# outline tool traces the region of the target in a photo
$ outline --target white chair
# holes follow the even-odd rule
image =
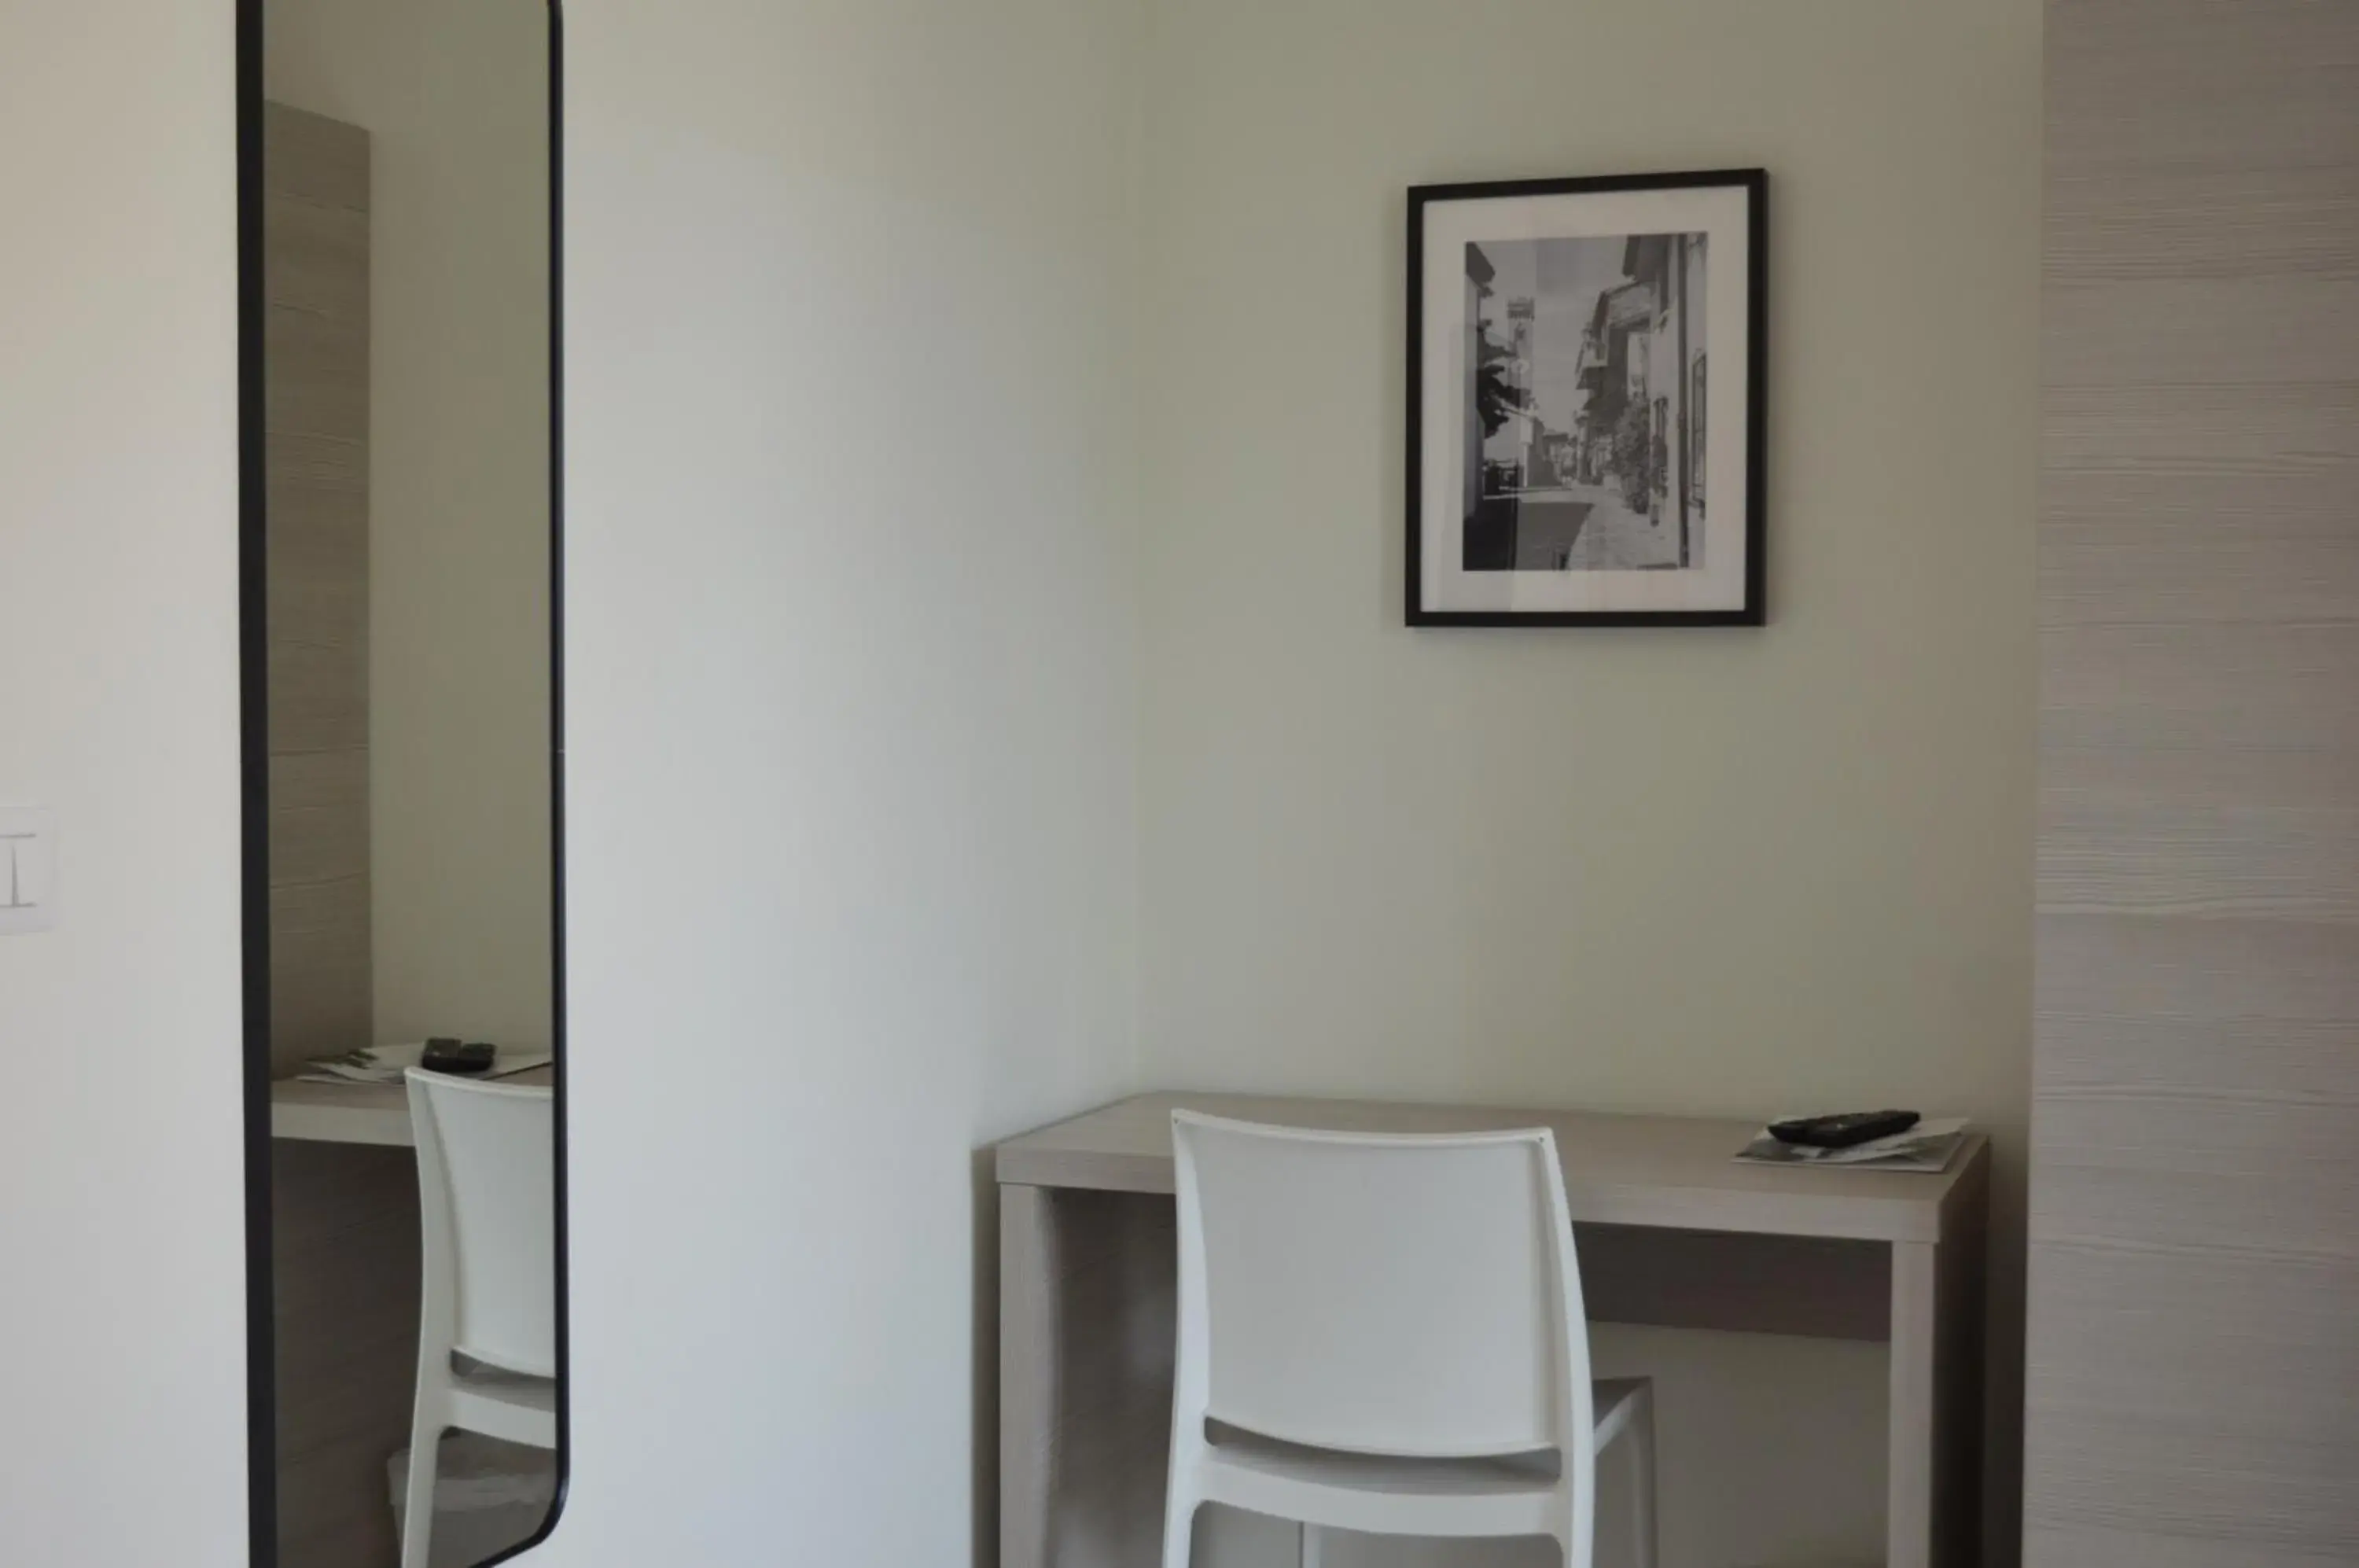
[[[423,1289],[419,1360],[400,1568],[425,1568],[429,1560],[439,1439],[452,1427],[546,1450],[557,1447],[552,1116],[550,1089],[478,1082],[413,1069],[406,1073],[419,1176]],[[453,1356],[474,1364],[462,1371]]]
[[[1647,1379],[1592,1383],[1584,1312],[1558,1152],[1548,1130],[1429,1137],[1366,1136],[1252,1126],[1180,1112],[1174,1115],[1179,1226],[1179,1327],[1163,1568],[1188,1568],[1198,1508],[1212,1501],[1298,1523],[1304,1568],[1318,1563],[1322,1529],[1428,1537],[1553,1536],[1570,1568],[1593,1568],[1596,1451],[1620,1436],[1636,1445],[1636,1559],[1655,1566],[1652,1386]]]

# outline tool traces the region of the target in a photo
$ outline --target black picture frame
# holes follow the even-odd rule
[[[238,571],[240,681],[242,1062],[245,1242],[248,1561],[252,1568],[277,1568],[278,1562],[276,1262],[273,1238],[267,633],[266,290],[265,275],[264,0],[233,0],[237,331]],[[476,1566],[491,1568],[539,1547],[554,1532],[569,1502],[571,1458],[567,1148],[565,661],[564,659],[564,0],[542,0],[548,19],[549,768],[555,1486],[549,1508],[532,1534]]]
[[[1767,624],[1767,415],[1768,246],[1767,173],[1755,168],[1613,176],[1430,184],[1409,187],[1407,202],[1406,350],[1405,617],[1412,627],[1596,626],[1757,626]],[[1480,469],[1468,480],[1462,445],[1453,442],[1447,462],[1475,499],[1475,508],[1446,522],[1428,518],[1427,492],[1436,459],[1426,450],[1430,407],[1427,298],[1430,215],[1446,204],[1650,192],[1701,192],[1727,190],[1742,193],[1745,319],[1739,338],[1746,349],[1740,427],[1746,434],[1740,490],[1743,504],[1741,596],[1732,603],[1684,607],[1472,607],[1437,604],[1437,584],[1427,571],[1429,522],[1473,534],[1488,475]],[[1705,379],[1701,357],[1681,368],[1680,408]],[[1683,499],[1698,478],[1682,456],[1675,482]],[[1704,398],[1697,397],[1694,445],[1701,450]],[[1478,381],[1458,399],[1462,406],[1482,397]],[[1678,441],[1684,455],[1690,436],[1682,415]],[[1585,432],[1558,449],[1575,450],[1588,439]],[[1519,566],[1500,575],[1538,576]],[[1683,562],[1688,546],[1683,536],[1677,549]],[[1684,237],[1633,234],[1627,238]]]

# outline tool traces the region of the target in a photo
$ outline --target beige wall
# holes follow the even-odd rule
[[[0,1561],[12,1564],[172,1564],[176,1568],[241,1568],[247,1563],[241,1073],[236,307],[233,38],[227,7],[168,0],[0,1],[0,803],[48,803],[59,832],[59,925],[48,933],[0,936],[0,1033],[8,1084],[0,1098]]]
[[[549,1040],[550,1009],[548,618],[547,11],[539,0],[266,0],[268,94],[367,129],[373,142],[370,766],[375,1037],[387,1041],[446,1033],[537,1043]]]
[[[572,6],[569,17],[567,554],[571,1345],[575,1455],[566,1517],[536,1567],[791,1563],[842,1568],[954,1568],[990,1530],[995,1216],[984,1143],[1122,1093],[1135,1082],[1136,771],[1135,351],[1139,11],[1107,0],[672,0]]]
[[[1867,0],[1662,0],[1603,6],[1527,0],[1190,0],[1154,7],[1146,189],[1143,1036],[1147,1078],[1164,1084],[1742,1113],[1896,1104],[1972,1114],[1995,1130],[2004,1156],[1993,1373],[1997,1431],[2015,1431],[2028,997],[2041,19],[2036,0],[1934,6]],[[1759,164],[1772,170],[1771,624],[1765,631],[1407,631],[1400,623],[1402,188],[1414,181]],[[1757,1347],[1742,1379],[1698,1375],[1737,1351],[1603,1334],[1601,1355],[1666,1377],[1665,1563],[1682,1568],[1784,1561],[1812,1548],[1865,1560],[1880,1538],[1880,1482],[1858,1483],[1882,1406],[1883,1357]],[[1777,1402],[1832,1399],[1860,1415],[1826,1446],[1778,1440]],[[2012,1549],[2012,1459],[1995,1470],[1999,1560]]]
[[[1888,1097],[1973,1110],[2020,1149],[2029,841],[2031,321],[2037,225],[2038,20],[2025,4],[1169,4],[1157,12],[1151,286],[1136,352],[1138,17],[1087,0],[826,0],[795,7],[679,0],[663,6],[580,4],[571,21],[571,550],[577,844],[665,830],[661,855],[574,855],[573,1320],[575,1482],[550,1568],[775,1558],[788,1523],[811,1560],[873,1568],[962,1561],[984,1390],[973,1142],[1127,1087],[1138,913],[1134,595],[1145,582],[1147,1073],[1157,1080],[1741,1109]],[[0,551],[41,593],[0,624],[0,783],[60,807],[69,925],[53,938],[0,938],[0,1023],[33,1076],[0,1149],[9,1184],[73,1200],[0,1209],[5,1257],[61,1290],[16,1298],[10,1329],[50,1352],[0,1371],[0,1556],[13,1562],[243,1563],[234,786],[229,35],[218,14],[156,0],[9,8],[0,56]],[[1777,173],[1773,626],[1762,634],[1419,634],[1397,626],[1398,188],[1414,179],[1758,160]],[[1875,1375],[1700,1341],[1675,1356],[1636,1338],[1610,1347],[1700,1391],[1667,1403],[1670,1498],[1745,1497],[1753,1466],[1820,1440],[1777,1419],[1780,1393],[1872,1423]],[[1141,560],[1130,441],[1144,364],[1150,534]],[[1845,1541],[1875,1488],[1812,1473],[1834,1506]],[[649,1043],[687,1040],[702,1073],[650,1072]],[[927,484],[877,483],[916,444]]]

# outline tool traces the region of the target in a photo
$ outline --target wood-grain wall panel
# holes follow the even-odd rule
[[[308,886],[367,877],[369,859],[366,810],[368,776],[366,753],[351,749],[274,755],[269,763],[272,814],[271,843],[274,880],[285,887]]]
[[[2306,1568],[2359,1557],[2359,7],[2290,0],[2050,0],[2040,599],[2043,662],[2025,1553],[2036,1568]]]
[[[270,103],[265,116],[266,432],[270,783],[272,1041],[274,1068],[288,1073],[306,1058],[369,1043],[373,1037],[368,696],[369,145],[365,132],[333,120]],[[277,1140],[273,1147],[279,1562],[281,1568],[392,1568],[397,1555],[385,1464],[407,1439],[418,1336],[419,1246],[415,1161],[410,1151]]]
[[[2196,206],[2216,217],[2250,212],[2274,179],[2297,171],[2348,169],[2353,141],[2348,75],[2359,67],[2359,49],[2338,0],[2050,0],[2047,38],[2049,247],[2093,227],[2123,222],[2137,180],[2184,192],[2174,206]],[[2150,229],[2123,224],[2112,250],[2115,266],[2132,266],[2153,248]]]
[[[2110,282],[2049,283],[2043,335],[2055,387],[2075,388],[2148,386],[2160,382],[2215,386],[2348,382],[2359,352],[2359,277],[2284,278],[2256,271],[2234,277],[2169,279],[2142,275]],[[2158,251],[2141,246],[2148,268]]]
[[[2059,746],[2044,758],[2042,835],[2037,886],[2040,907],[2052,912],[2181,913],[2359,921],[2359,751],[2343,759],[2310,752],[2290,767],[2284,754],[2189,748],[2130,751]]]
[[[370,1042],[373,1003],[369,866],[368,689],[369,146],[360,128],[272,103],[265,107],[266,473],[268,722],[271,759],[272,1055],[275,1071],[291,1072],[303,1059]]]
[[[2342,218],[2350,202],[2359,199],[2359,169],[2347,163],[2281,168],[2226,167],[2152,174],[2124,158],[2125,168],[2081,176],[2084,181],[2104,180],[2104,213],[2076,206],[2077,223],[2058,225],[2048,246],[2047,277],[2060,287],[2084,281],[2143,278],[2183,279],[2249,277],[2289,272],[2322,276],[2359,274],[2359,254]],[[2136,245],[2121,244],[2124,234],[2136,236]]]
[[[370,147],[366,134],[360,127],[273,100],[265,103],[266,186],[270,196],[367,212],[371,200]]]
[[[2350,682],[2359,654],[2359,623],[2298,619],[2255,605],[2249,622],[2170,615],[2168,604],[2200,586],[2183,583],[2085,607],[2080,624],[2052,622],[2041,629],[2042,684],[2040,738],[2043,757],[2060,746],[2160,752],[2181,748],[2227,748],[2314,760],[2331,780],[2359,751],[2359,708]],[[2272,539],[2254,539],[2252,549],[2272,548]]]
[[[2036,925],[2042,1015],[2058,1026],[2043,1039],[2039,1067],[2044,1093],[2104,1086],[2120,1051],[2133,1045],[2155,1057],[2155,1083],[2163,1088],[2310,1098],[2358,1094],[2348,1063],[2354,1018],[2359,1018],[2359,929],[2342,923],[2225,920],[2178,920],[2090,918],[2043,913]]]

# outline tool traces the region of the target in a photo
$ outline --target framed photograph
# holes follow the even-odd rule
[[[1753,170],[1413,187],[1408,196],[1407,619],[1411,626],[1614,625],[1761,625],[1765,619],[1764,477],[1767,174]]]

